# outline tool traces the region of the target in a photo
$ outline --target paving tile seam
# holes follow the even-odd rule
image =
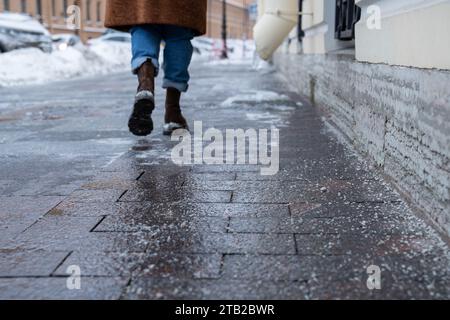
[[[408,233],[380,232],[379,231],[371,233],[344,232],[295,232],[295,233],[287,231],[285,232],[273,231],[267,232],[247,231],[234,231],[227,229],[221,231],[216,231],[208,230],[207,234],[232,235],[294,235],[299,235],[303,236],[307,235],[316,236],[320,235],[325,236],[333,235],[338,236],[369,236],[373,235],[390,236],[417,236],[419,237],[423,235],[412,232]],[[110,233],[113,234],[153,234],[155,231],[142,230],[136,229],[138,230],[100,230],[98,231],[94,230],[89,232],[95,233],[106,234]],[[160,226],[157,228],[161,228]]]
[[[266,201],[244,202],[240,201],[238,202],[234,201],[233,204],[251,204],[258,205],[256,204],[267,205],[289,205],[293,203],[291,201],[281,202],[269,202],[271,201],[264,202]],[[354,204],[401,204],[404,202],[402,201],[369,201],[366,200],[362,201],[349,201],[349,203]],[[294,203],[316,203],[320,204],[322,202],[320,202],[316,199],[308,199]],[[328,201],[322,201],[326,204],[332,200]],[[341,203],[345,204],[345,200]],[[211,191],[209,190],[203,190],[206,191]]]
[[[119,203],[137,203],[150,202],[154,204],[177,204],[180,202],[178,201],[171,202],[163,201],[132,201],[126,200],[128,201],[121,200],[116,202]],[[229,202],[231,201],[223,202],[216,202],[218,201],[212,202],[207,202],[201,201],[203,202],[190,202],[193,204],[225,204],[236,203],[234,202]],[[270,203],[273,204],[287,204],[285,203]]]
[[[70,251],[58,264],[53,270],[50,274],[50,276],[53,276],[56,272],[67,260],[73,253],[73,251]]]
[[[0,276],[0,280],[3,279],[46,279],[63,278],[63,279],[71,277],[72,276],[68,274],[66,275],[58,274],[54,274],[56,275],[22,275],[4,276]],[[118,276],[116,275],[83,275],[83,274],[79,276],[82,278],[115,278]]]
[[[97,218],[100,217],[99,221],[97,221],[97,222],[89,231],[89,233],[97,232],[94,230],[106,219],[107,215],[99,215],[101,216],[97,216]]]
[[[282,205],[288,207],[292,206],[294,204],[315,204],[328,205],[330,201],[326,201],[322,203],[317,201],[318,200],[308,200],[284,202],[209,202],[201,201],[182,203],[182,204],[187,205],[206,204],[210,205],[219,204],[234,204],[257,205]],[[77,203],[84,204],[88,203],[97,204],[105,204],[128,203],[135,203],[160,204],[164,204],[175,205],[180,204],[183,200],[168,202],[161,201],[161,202],[147,200],[139,201],[112,201],[114,202],[100,200],[96,201],[74,201],[69,197],[61,201],[53,208],[48,211],[50,211],[56,207],[62,204],[69,203]],[[385,204],[400,205],[404,204],[404,201],[337,201],[333,201],[333,204],[341,205],[358,204]],[[221,191],[219,190],[200,190],[203,191]],[[225,190],[222,192],[229,192],[229,190]],[[105,189],[108,190],[115,190],[113,189]],[[125,192],[130,190],[126,190]],[[315,209],[311,209],[311,211]]]
[[[124,196],[129,190],[128,189],[123,191],[115,202],[116,203],[120,202],[120,200],[123,196],[124,198]]]
[[[139,180],[145,173],[145,171],[142,171],[136,179],[133,180],[138,181],[139,181]]]

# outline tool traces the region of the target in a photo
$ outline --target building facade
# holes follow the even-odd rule
[[[26,13],[40,20],[49,31],[54,34],[59,33],[78,33],[83,40],[99,36],[105,32],[104,20],[106,0],[83,0],[79,1],[71,0],[0,0],[0,11],[7,11],[21,13]],[[71,5],[80,5],[81,11],[80,30],[74,30],[66,23],[68,18],[72,12],[68,11]]]
[[[252,31],[255,21],[251,20],[248,11],[248,6],[255,1],[253,0],[228,0],[226,3],[227,25],[227,33],[230,38],[239,39],[248,39],[252,38]],[[222,7],[223,5],[221,0],[208,0],[208,19],[207,36],[213,38],[220,38],[222,31]]]
[[[273,61],[295,91],[310,98],[312,104],[322,112],[329,125],[338,129],[348,141],[386,175],[403,195],[446,236],[450,236],[450,27],[450,0],[283,0],[296,2],[301,13],[298,26],[273,56]],[[277,6],[277,2],[273,0],[260,0],[270,6]]]
[[[107,0],[4,0],[0,0],[0,12],[6,11],[27,13],[37,18],[49,29],[51,33],[68,33],[77,32],[83,40],[99,36],[105,31],[104,24],[105,9]],[[253,22],[250,18],[248,12],[248,7],[254,0],[226,0],[227,24],[227,33],[230,38],[248,39],[252,37]],[[217,38],[221,38],[222,28],[222,0],[208,0],[208,27],[207,36]],[[66,9],[75,4],[79,5],[81,9],[81,30],[75,31],[66,25],[66,20],[69,14]]]

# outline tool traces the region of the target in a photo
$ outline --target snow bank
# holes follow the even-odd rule
[[[130,69],[131,51],[130,44],[117,42],[99,42],[87,47],[76,49],[71,47],[63,51],[55,51],[49,55],[37,49],[22,49],[0,54],[0,87],[4,87],[33,84],[40,84],[83,76],[102,75],[115,72],[126,71]],[[229,54],[229,59],[223,61],[219,58],[221,51],[222,43],[221,39],[207,39],[201,44],[200,53],[194,54],[194,59],[206,61],[211,64],[251,64],[254,57],[254,44],[252,40],[245,41],[234,39],[228,40]]]
[[[32,48],[17,50],[8,53],[0,54],[0,86],[4,87],[31,84],[39,84],[82,76],[88,76],[106,74],[115,72],[128,70],[131,57],[130,48],[130,44],[120,43],[99,43],[91,47],[78,50],[71,47],[63,51],[55,51],[51,54],[47,54],[37,49]]]

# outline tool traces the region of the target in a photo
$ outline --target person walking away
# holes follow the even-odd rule
[[[166,91],[165,112],[163,131],[164,135],[171,135],[175,129],[188,129],[187,121],[182,114],[180,104],[181,93],[187,92],[190,75],[188,70],[193,52],[191,41],[194,37],[203,35],[206,31],[207,0],[109,0],[107,2],[105,26],[116,30],[130,32],[132,37],[132,72],[137,75],[139,83],[132,112],[128,124],[130,131],[137,136],[148,136],[153,130],[153,122],[151,116],[155,106],[155,78],[158,74],[160,69],[159,58],[161,45],[164,41],[164,60],[162,66],[164,72],[163,87]]]

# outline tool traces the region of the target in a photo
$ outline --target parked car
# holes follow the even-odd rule
[[[38,48],[45,52],[50,53],[52,50],[52,41],[49,33],[44,26],[35,19],[28,15],[5,12],[0,14],[0,53],[11,51],[16,49],[32,47]]]
[[[129,33],[121,32],[112,32],[101,36],[97,38],[91,39],[88,41],[88,45],[92,45],[101,42],[114,42],[131,43],[131,36]]]
[[[71,34],[56,34],[52,36],[53,46],[55,50],[65,51],[68,47],[82,48],[84,46],[83,45],[79,37],[75,35]]]
[[[123,32],[114,29],[108,28],[104,31],[103,35],[105,35],[115,33],[121,33]]]

